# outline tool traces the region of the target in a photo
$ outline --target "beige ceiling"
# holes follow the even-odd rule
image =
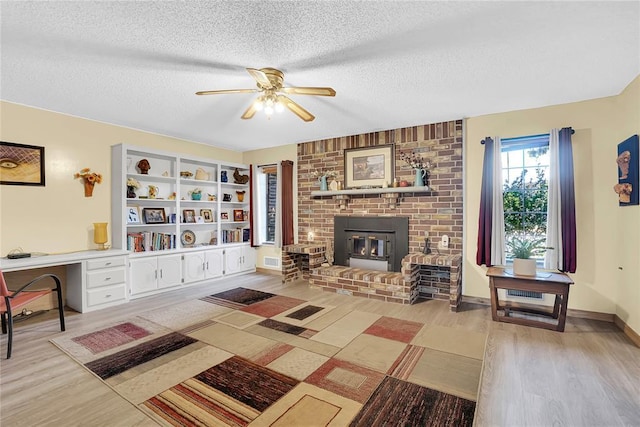
[[[126,1],[70,1],[34,2],[1,1],[1,25],[0,98],[4,100],[240,151],[508,111],[616,95],[640,73],[640,2],[493,2],[307,1],[302,2]],[[337,92],[336,98],[290,96],[318,118],[306,124],[287,110],[269,120],[259,112],[253,120],[239,119],[256,95],[250,94],[195,96],[196,91],[256,87],[245,67],[274,67],[285,71],[285,86],[332,86]]]

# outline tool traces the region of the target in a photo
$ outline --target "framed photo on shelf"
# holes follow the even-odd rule
[[[166,221],[165,211],[164,208],[143,208],[143,214],[144,220],[146,224],[158,224],[165,223]]]
[[[345,188],[383,187],[385,182],[389,185],[393,182],[394,176],[394,144],[383,145],[360,148],[348,149],[344,149],[344,162],[345,184]]]
[[[0,184],[11,185],[45,186],[45,168],[44,147],[36,146],[0,141],[0,159],[2,159],[2,167],[0,167]]]
[[[139,208],[138,206],[128,206],[127,209],[127,224],[141,224]]]
[[[195,210],[191,209],[184,209],[183,212],[184,223],[194,223],[196,222],[195,215]]]
[[[213,222],[213,217],[212,210],[210,209],[200,209],[200,214],[203,218],[205,223],[209,223]]]
[[[233,215],[234,221],[239,222],[243,221],[243,210],[239,209],[234,209],[233,211]]]
[[[220,213],[221,220],[229,220],[229,216],[228,212],[221,212],[221,215]]]

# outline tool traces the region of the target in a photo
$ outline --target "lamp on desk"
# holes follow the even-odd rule
[[[108,223],[103,222],[101,223],[93,223],[94,227],[94,241],[98,246],[98,250],[105,250],[110,247],[105,245],[108,240],[107,227]]]

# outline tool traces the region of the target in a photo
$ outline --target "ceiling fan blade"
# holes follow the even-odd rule
[[[202,91],[196,92],[196,95],[206,95],[219,94],[240,93],[252,93],[259,92],[259,90],[255,89],[236,89],[232,90],[222,90]]]
[[[257,103],[253,102],[251,104],[241,117],[243,119],[251,119],[255,114],[257,110],[255,109],[256,104]]]
[[[308,122],[312,121],[316,118],[313,115],[301,106],[293,101],[289,98],[283,95],[278,95],[278,101],[292,112],[302,119],[303,121]]]
[[[304,95],[327,96],[335,96],[336,93],[334,89],[329,87],[282,87],[279,91],[289,94]]]
[[[260,69],[246,68],[249,73],[256,81],[259,85],[261,87],[268,89],[272,88],[273,86],[271,82],[263,71],[259,70]]]

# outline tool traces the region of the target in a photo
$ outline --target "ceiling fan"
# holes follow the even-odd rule
[[[278,69],[272,68],[264,68],[258,69],[246,68],[250,75],[256,80],[258,89],[236,89],[224,90],[202,91],[196,92],[196,95],[204,95],[238,93],[263,93],[249,107],[240,118],[245,119],[249,119],[253,117],[257,111],[264,110],[265,114],[270,118],[274,111],[280,112],[287,108],[303,120],[309,122],[314,120],[315,116],[298,104],[283,94],[325,96],[335,96],[335,90],[329,87],[283,87],[284,77],[284,73]]]

